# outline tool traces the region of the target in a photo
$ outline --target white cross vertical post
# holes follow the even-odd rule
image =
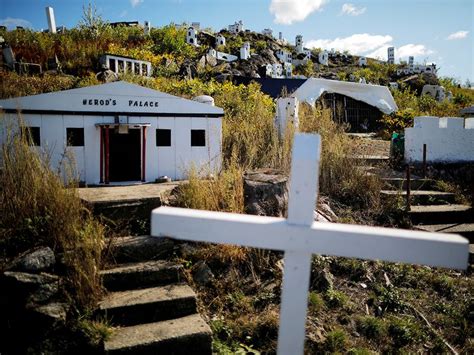
[[[302,354],[304,350],[305,328],[307,308],[307,297],[309,286],[312,252],[308,251],[295,251],[287,250],[284,256],[284,272],[283,277],[278,345],[278,354]],[[292,159],[287,224],[309,228],[314,222],[314,211],[317,199],[318,171],[320,155],[320,136],[310,135],[295,135],[294,147],[292,153]]]
[[[156,208],[152,213],[151,234],[158,237],[165,236],[183,240],[229,244],[284,251],[285,257],[284,274],[278,346],[278,354],[303,355],[304,346],[306,311],[311,262],[311,253],[376,260],[422,264],[452,268],[467,268],[469,241],[457,235],[446,235],[434,233],[342,224],[312,222],[316,199],[320,136],[297,134],[294,141],[289,204],[288,219],[281,218],[165,207]]]

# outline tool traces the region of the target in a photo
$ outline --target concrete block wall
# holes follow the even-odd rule
[[[459,117],[439,117],[423,116],[414,118],[414,127],[405,129],[405,161],[411,163],[423,161],[423,145],[426,144],[427,150],[427,163],[447,163],[474,162],[474,117],[464,119]]]

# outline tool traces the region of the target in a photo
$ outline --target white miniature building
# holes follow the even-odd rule
[[[321,65],[327,66],[328,64],[329,59],[329,55],[327,51],[325,50],[320,52],[319,52],[318,56],[318,60]]]
[[[189,27],[187,31],[186,38],[186,42],[191,45],[196,46],[198,46],[197,31],[194,27]]]
[[[282,41],[283,39],[283,35],[281,31],[279,33],[279,40]]]
[[[146,36],[150,34],[151,28],[151,23],[148,21],[144,21],[144,33]]]
[[[265,65],[265,76],[269,78],[273,76],[273,65],[268,63],[268,64]]]
[[[240,49],[240,59],[243,60],[248,60],[250,57],[250,43],[246,41]]]
[[[397,82],[390,82],[389,85],[390,89],[394,90],[398,90],[399,88],[399,86]]]
[[[413,66],[414,64],[414,56],[409,56],[408,59],[408,64],[409,66]]]
[[[47,8],[46,6],[46,16],[47,16],[49,32],[52,33],[56,33],[56,24],[55,19],[54,12],[53,8],[48,6]]]
[[[223,109],[214,106],[174,96],[126,82],[115,82],[105,84],[51,93],[1,100],[0,105],[5,112],[0,129],[0,146],[6,140],[5,122],[18,122],[17,110],[21,110],[24,121],[31,133],[33,145],[41,152],[47,152],[53,170],[59,169],[65,152],[73,153],[79,180],[89,184],[110,183],[128,181],[153,181],[161,176],[168,176],[174,179],[184,179],[192,165],[211,173],[220,169],[221,159]]]
[[[390,47],[387,49],[388,57],[388,61],[387,59],[388,64],[394,64],[395,62],[395,49],[394,47]]]
[[[363,67],[361,66],[367,66],[367,58],[365,57],[359,57],[359,64],[358,62],[359,66]]]
[[[295,41],[295,50],[297,54],[303,53],[303,39],[302,35],[297,35]]]
[[[277,100],[277,104],[275,120],[275,125],[279,134],[281,138],[285,136],[286,129],[289,125],[293,127],[294,131],[298,131],[299,122],[299,118],[298,113],[299,103],[297,97],[287,97],[285,98],[280,98]]]
[[[287,78],[291,78],[292,76],[292,71],[293,67],[291,63],[286,62],[284,63],[283,64],[285,77]]]
[[[421,95],[428,95],[440,102],[444,101],[446,97],[446,92],[444,87],[439,85],[424,85],[422,89],[422,91]]]
[[[281,64],[277,63],[272,65],[272,78],[281,78],[283,75],[283,66]]]
[[[109,54],[105,54],[100,57],[100,63],[105,66],[112,71],[117,74],[122,73],[130,73],[135,75],[139,75],[149,77],[152,75],[152,67],[151,62],[136,59],[128,57]]]
[[[216,45],[219,46],[225,46],[226,44],[226,39],[222,34],[218,34],[216,37]]]
[[[240,21],[234,23],[233,25],[229,25],[228,28],[229,32],[233,34],[237,34],[244,31],[243,23],[242,20],[238,20]]]
[[[445,117],[441,118],[424,116],[425,117],[415,117],[413,128],[405,128],[405,161],[410,163],[423,161],[423,145],[426,144],[427,157],[427,161],[431,163],[438,163],[442,162],[447,163],[474,162],[474,118]]]
[[[262,34],[266,36],[273,37],[273,30],[268,28],[264,29],[264,31],[263,29]]]
[[[275,52],[275,53],[278,59],[283,63],[291,63],[292,61],[292,53],[289,52],[283,49],[280,49]]]

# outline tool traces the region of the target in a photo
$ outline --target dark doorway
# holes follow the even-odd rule
[[[109,174],[110,181],[120,182],[121,181],[137,181],[141,180],[141,168],[140,155],[141,148],[140,139],[141,129],[129,129],[128,134],[119,134],[117,130],[112,129],[110,133],[110,139]]]

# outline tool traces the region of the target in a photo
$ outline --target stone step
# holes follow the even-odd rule
[[[206,355],[211,354],[212,334],[210,328],[198,314],[194,314],[185,317],[159,322],[138,325],[116,329],[109,340],[105,341],[104,346],[104,353],[109,355],[124,354],[168,354],[185,355],[189,354]]]
[[[121,265],[118,265],[113,268],[106,270],[102,270],[100,274],[103,280],[103,284],[106,289],[110,291],[119,291],[144,288],[174,283],[180,281],[180,274],[182,270],[182,266],[175,263],[159,260],[161,261],[152,261]]]
[[[415,229],[432,232],[445,233],[454,233],[459,234],[469,239],[470,243],[474,243],[474,223],[451,223],[449,224],[439,224],[417,225],[413,226]]]
[[[455,196],[453,193],[437,191],[429,190],[412,190],[410,193],[410,200],[412,205],[439,205],[453,203],[455,202]],[[381,197],[397,196],[401,195],[405,200],[407,192],[400,190],[381,190]]]
[[[474,222],[474,209],[467,205],[451,204],[446,205],[438,205],[416,206],[412,206],[409,215],[411,220],[414,225],[425,224],[423,225],[434,224],[463,223]]]
[[[430,179],[416,178],[418,179],[410,179],[410,185],[412,190],[436,190],[436,184],[434,180]],[[407,182],[406,178],[394,177],[387,178],[382,178],[382,181],[388,186],[400,190],[406,191],[407,186]]]
[[[114,292],[108,295],[103,301],[99,303],[99,315],[105,317],[113,324],[126,326],[144,323],[150,323],[184,316],[196,313],[196,296],[194,292],[188,285],[178,284],[135,290]]]
[[[390,156],[380,155],[354,155],[349,157],[359,162],[361,166],[362,165],[376,166],[379,165],[388,164],[390,160]]]
[[[173,253],[175,244],[170,238],[153,237],[146,235],[140,236],[133,236],[117,237],[111,240],[111,258],[117,263],[125,263],[145,261],[163,259],[169,256]]]

